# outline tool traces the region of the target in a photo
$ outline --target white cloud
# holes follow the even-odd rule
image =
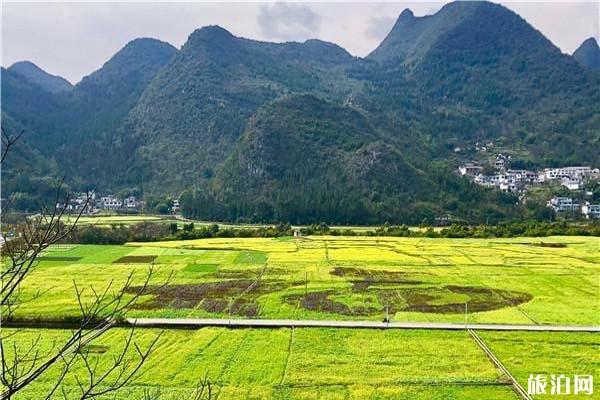
[[[274,40],[281,40],[285,41],[298,40],[303,40],[313,38],[319,33],[321,20],[320,16],[313,12],[311,8],[305,4],[291,3],[275,3],[262,5],[257,18],[257,22],[263,35],[267,38]]]
[[[30,60],[49,72],[63,76],[75,83],[98,68],[129,41],[139,37],[154,37],[180,47],[194,30],[207,25],[218,24],[236,35],[259,40],[281,41],[317,38],[339,44],[352,54],[362,56],[369,54],[385,36],[402,10],[409,7],[416,16],[434,13],[444,3],[425,1],[370,3],[358,2],[262,3],[82,3],[2,3],[2,63],[5,67],[19,60]],[[503,0],[499,1],[519,14],[565,52],[571,53],[582,41],[591,36],[600,37],[598,1],[580,2],[539,2]]]

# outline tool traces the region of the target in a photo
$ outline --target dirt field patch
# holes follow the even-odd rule
[[[446,314],[457,313],[463,313],[467,301],[469,312],[489,311],[521,304],[531,300],[532,296],[528,293],[468,286],[414,287],[399,288],[371,287],[369,282],[359,281],[353,284],[352,292],[357,300],[362,300],[362,295],[375,294],[381,307],[367,306],[351,307],[343,303],[336,301],[331,297],[344,294],[343,290],[333,290],[313,292],[306,295],[300,294],[287,296],[283,299],[289,304],[298,305],[307,310],[358,316],[369,316],[379,314],[388,305],[390,313],[401,312],[416,312]]]
[[[287,275],[291,272],[289,270],[282,268],[265,267],[267,268],[239,269],[221,269],[204,277],[214,279],[256,279],[260,276],[271,276],[274,278],[277,276]]]
[[[345,315],[361,315],[363,316],[376,314],[379,310],[374,308],[359,307],[351,308],[347,305],[331,299],[330,296],[336,293],[333,289],[328,291],[310,292],[306,295],[302,294],[296,294],[287,296],[283,299],[288,303],[293,305],[298,304],[304,309],[313,311],[333,313]]]
[[[530,294],[522,292],[467,286],[451,286],[398,289],[399,294],[405,300],[406,304],[400,311],[416,311],[428,313],[463,313],[465,309],[465,302],[467,302],[469,312],[489,311],[518,305],[529,301],[533,298]],[[456,301],[454,295],[462,295],[463,299]]]
[[[567,244],[561,243],[552,243],[544,242],[540,242],[538,243],[533,243],[530,245],[534,246],[552,248],[563,248],[567,247]]]
[[[124,256],[112,262],[113,264],[116,263],[150,263],[154,261],[157,257],[156,255],[145,255],[143,256]]]
[[[222,269],[218,271],[207,275],[206,274],[206,278],[213,279],[236,279],[240,280],[249,279],[255,279],[260,275],[260,270],[232,270]]]
[[[358,285],[358,287],[368,288],[370,286],[380,283],[411,284],[419,284],[423,283],[422,281],[409,278],[410,274],[405,272],[398,271],[378,270],[370,270],[358,268],[335,267],[330,273],[330,274],[341,277],[362,279],[352,281],[354,285]]]
[[[350,278],[356,278],[356,280],[351,280],[352,284],[352,290],[358,293],[365,292],[375,286],[379,286],[416,285],[422,284],[422,281],[409,278],[410,274],[408,273],[398,271],[376,270],[370,270],[358,268],[354,268],[336,267],[329,273],[335,276]]]
[[[136,305],[136,309],[150,309],[173,308],[179,309],[200,307],[206,311],[214,313],[228,313],[248,317],[257,316],[260,312],[260,305],[258,301],[259,296],[281,290],[296,284],[291,282],[271,280],[267,281],[244,279],[233,279],[216,282],[209,282],[197,284],[190,284],[168,285],[161,287],[148,287],[146,292],[154,297],[150,300]],[[126,292],[137,294],[142,287],[129,287]]]

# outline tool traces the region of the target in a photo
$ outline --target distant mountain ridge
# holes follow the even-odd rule
[[[588,38],[577,48],[573,54],[573,57],[583,66],[590,69],[595,70],[600,69],[600,47],[597,42],[595,38]]]
[[[55,93],[59,92],[68,91],[72,89],[71,83],[59,76],[49,74],[30,61],[21,61],[15,63],[8,68],[10,71],[21,75],[31,82],[37,84],[45,90]]]
[[[472,16],[481,5],[479,2],[454,2],[443,7],[436,14],[420,17],[416,17],[410,9],[405,9],[398,18],[392,29],[379,46],[366,57],[380,62],[394,61],[406,64],[416,63],[422,55],[426,54],[441,36]]]
[[[453,175],[457,160],[453,149],[477,141],[491,141],[514,148],[526,161],[540,165],[577,163],[600,165],[600,76],[580,66],[512,11],[488,2],[458,2],[445,5],[437,14],[418,18],[406,9],[382,43],[367,58],[356,58],[335,44],[319,41],[268,43],[237,37],[219,26],[209,26],[194,31],[180,50],[154,39],[133,40],[99,69],[68,91],[49,93],[15,72],[2,70],[2,113],[36,139],[29,142],[38,153],[70,176],[73,188],[95,187],[102,191],[136,193],[143,196],[182,195],[185,211],[199,218],[226,220],[360,223],[397,222],[418,223],[448,214],[474,222],[501,220],[527,214],[513,196],[475,187]]]

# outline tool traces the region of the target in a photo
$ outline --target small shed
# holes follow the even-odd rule
[[[293,228],[293,236],[294,238],[298,238],[302,236],[302,232],[301,232],[300,228]]]

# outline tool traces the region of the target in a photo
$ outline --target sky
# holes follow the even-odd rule
[[[310,38],[316,38],[336,43],[357,56],[365,56],[376,47],[389,31],[402,10],[409,8],[418,16],[434,14],[445,2],[426,1],[369,3],[331,1],[302,3],[294,2],[245,3],[222,2],[167,3],[149,2],[121,3],[112,2],[96,3],[29,3],[3,0],[2,5],[2,65],[6,67],[17,61],[28,60],[50,73],[62,76],[74,83],[96,70],[129,41],[139,37],[151,37],[168,42],[180,49],[191,32],[205,25],[220,25],[237,36],[266,41],[303,41]],[[600,1],[573,1],[569,2],[539,1],[507,1],[498,1],[516,12],[547,37],[565,53],[572,53],[586,38],[593,37],[600,39]]]

